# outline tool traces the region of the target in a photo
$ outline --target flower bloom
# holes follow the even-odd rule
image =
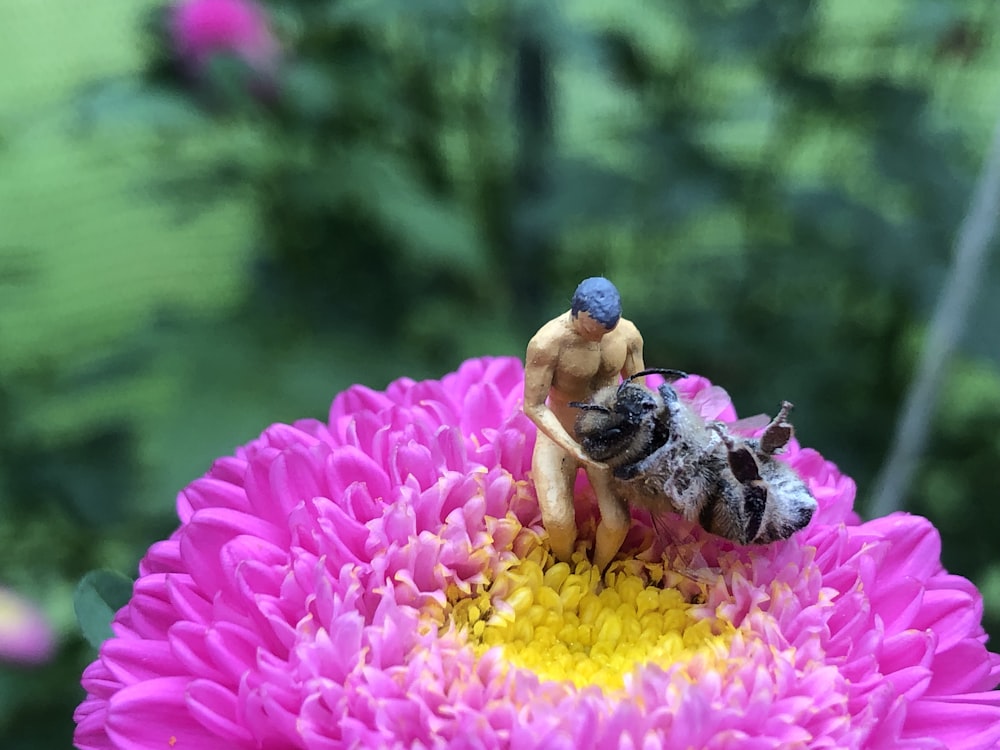
[[[170,29],[175,47],[182,59],[186,60],[196,69],[202,68],[214,54],[224,53],[235,55],[254,68],[262,71],[269,70],[275,61],[279,50],[277,42],[272,34],[263,10],[250,0],[184,0],[171,8]]]
[[[55,640],[52,628],[38,609],[18,595],[7,589],[0,588],[0,661],[30,664],[45,662],[53,655]]]
[[[572,565],[552,560],[528,474],[535,431],[520,409],[524,373],[518,360],[474,359],[440,381],[397,380],[381,393],[357,385],[336,397],[327,420],[275,425],[179,493],[180,528],[167,540],[153,545],[142,562],[132,599],[114,618],[114,634],[82,676],[88,696],[76,712],[78,748],[309,748],[371,747],[658,748],[987,748],[1000,738],[1000,657],[986,651],[979,594],[969,582],[942,570],[937,531],[923,518],[899,514],[861,524],[851,510],[855,485],[815,452],[792,443],[783,457],[802,475],[820,505],[810,525],[787,541],[743,548],[672,516],[668,534],[657,533],[639,510],[621,553],[602,580],[585,558],[596,521],[595,499],[581,474],[577,495],[581,541]],[[706,419],[732,420],[737,415],[724,391],[692,376],[676,385]]]

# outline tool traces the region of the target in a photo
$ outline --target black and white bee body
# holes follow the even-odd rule
[[[581,411],[574,430],[586,455],[611,467],[615,491],[627,501],[659,513],[674,511],[709,531],[742,544],[764,544],[786,538],[808,524],[817,506],[803,481],[791,467],[775,458],[793,436],[793,427],[787,420],[792,405],[786,401],[758,439],[731,434],[724,423],[706,423],[667,381],[654,392],[635,382],[638,377],[659,372],[672,381],[686,375],[676,370],[645,370],[620,383],[597,392],[590,403],[574,403]]]

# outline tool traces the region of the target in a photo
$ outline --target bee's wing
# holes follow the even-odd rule
[[[762,413],[756,415],[740,419],[726,425],[730,432],[740,433],[745,435],[749,435],[766,427],[771,422],[771,417],[766,414]]]
[[[672,528],[672,519],[678,519],[674,512],[664,509],[651,509],[649,513],[652,526],[655,532],[666,545],[665,557],[670,573],[700,584],[714,584],[721,575],[721,569],[709,565],[699,549],[690,549],[691,545],[684,542]]]
[[[721,568],[709,565],[699,548],[674,547],[669,559],[670,569],[673,573],[692,581],[703,584],[714,584],[722,574]]]

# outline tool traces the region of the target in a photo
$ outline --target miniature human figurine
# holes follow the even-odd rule
[[[606,465],[588,458],[572,435],[578,410],[568,405],[574,401],[588,401],[595,392],[643,369],[642,338],[634,324],[622,318],[619,292],[611,282],[601,276],[583,280],[574,294],[571,309],[544,325],[529,342],[526,354],[524,412],[539,427],[532,462],[532,472],[544,525],[549,535],[551,548],[557,560],[570,561],[577,537],[573,491],[578,468],[585,469],[598,500],[601,518],[596,534],[594,566],[602,572],[617,553],[630,526],[631,518],[628,506],[611,492],[611,472]]]

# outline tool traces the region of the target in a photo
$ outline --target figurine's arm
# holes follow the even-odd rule
[[[637,328],[633,324],[629,323],[630,329],[627,344],[627,352],[625,362],[622,371],[623,378],[627,378],[632,375],[645,369],[643,358],[643,339]]]
[[[526,356],[524,399],[524,412],[540,430],[567,453],[581,463],[592,465],[597,464],[584,453],[581,447],[566,430],[546,403],[553,381],[556,365],[557,356],[533,339],[529,344]]]

